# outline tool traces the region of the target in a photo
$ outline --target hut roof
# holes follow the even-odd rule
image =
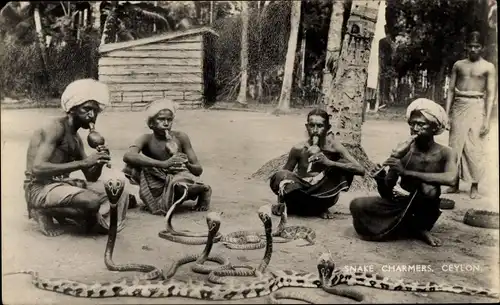
[[[112,51],[123,49],[131,47],[149,44],[158,42],[162,41],[166,41],[182,37],[202,34],[209,33],[218,36],[218,34],[212,29],[208,27],[203,27],[201,28],[192,29],[181,31],[171,32],[146,38],[122,42],[112,43],[100,45],[99,49],[99,53],[106,53]]]

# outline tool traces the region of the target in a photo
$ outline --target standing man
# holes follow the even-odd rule
[[[110,206],[105,192],[103,183],[98,182],[102,169],[110,161],[109,150],[103,145],[97,147],[97,151],[87,157],[84,149],[83,142],[78,133],[79,128],[89,129],[91,123],[95,123],[98,115],[109,102],[109,92],[106,85],[93,79],[82,79],[73,82],[67,86],[61,98],[61,106],[64,111],[65,115],[53,119],[45,126],[35,131],[30,141],[27,153],[26,178],[24,182],[25,198],[27,203],[29,218],[34,218],[43,234],[47,236],[57,236],[64,232],[62,228],[54,223],[54,218],[61,225],[66,223],[68,218],[86,227],[87,233],[98,225],[106,230],[109,226],[105,219],[109,214]],[[118,202],[119,219],[118,224],[118,230],[122,230],[130,196],[125,190]],[[82,170],[86,180],[70,178],[70,173]]]
[[[446,110],[451,122],[450,127],[449,146],[457,152],[458,158],[459,176],[455,185],[449,188],[446,193],[459,193],[459,179],[471,183],[470,199],[480,198],[478,191],[478,185],[484,171],[482,163],[483,155],[483,138],[489,133],[491,116],[496,90],[496,73],[494,65],[481,57],[482,45],[479,32],[472,32],[467,42],[468,58],[458,61],[453,65],[446,105]]]

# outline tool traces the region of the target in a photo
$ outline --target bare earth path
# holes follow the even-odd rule
[[[317,245],[310,247],[295,247],[300,241],[284,244],[276,244],[270,267],[278,269],[295,268],[315,273],[317,256],[327,248],[336,256],[339,265],[372,266],[376,272],[381,272],[384,265],[431,265],[432,272],[383,272],[387,276],[425,281],[445,282],[463,285],[490,287],[498,290],[499,267],[498,230],[469,227],[461,222],[466,209],[473,207],[486,208],[498,211],[497,146],[496,125],[490,136],[490,176],[480,190],[484,195],[490,187],[489,197],[472,203],[464,193],[451,196],[457,203],[455,210],[445,210],[433,231],[445,242],[442,248],[432,248],[417,241],[404,241],[372,243],[359,240],[353,229],[348,207],[350,198],[367,195],[362,193],[348,193],[343,195],[333,210],[339,213],[337,219],[325,220],[290,217],[290,223],[310,226],[317,231]],[[245,179],[267,161],[287,151],[303,134],[303,114],[278,117],[261,113],[197,110],[180,112],[176,127],[188,133],[205,169],[203,178],[214,187],[212,211],[224,211],[221,233],[227,233],[238,230],[263,228],[256,214],[258,207],[276,200],[265,182]],[[2,273],[23,269],[34,269],[47,276],[62,277],[90,282],[116,279],[124,276],[106,270],[103,260],[106,237],[84,237],[73,234],[52,238],[42,236],[27,216],[22,187],[26,147],[31,132],[49,117],[58,115],[57,110],[4,110],[1,117],[2,145]],[[114,260],[119,263],[134,262],[165,266],[183,254],[201,252],[203,246],[190,246],[171,243],[156,236],[164,226],[163,217],[145,214],[136,209],[130,210],[127,226],[118,237]],[[156,299],[121,298],[92,300],[78,299],[36,289],[31,284],[29,275],[2,277],[3,300],[4,304],[37,304],[202,303],[198,300],[176,298]],[[113,170],[105,169],[107,177],[118,175],[123,165],[121,159],[125,149],[138,135],[147,130],[141,113],[103,113],[96,127],[106,138],[113,157]],[[397,141],[404,139],[408,133],[406,122],[401,121],[369,121],[364,125],[363,144],[372,160],[382,162]],[[463,302],[489,302],[495,300],[444,293],[417,294],[405,292],[390,292],[364,287],[354,287],[366,295],[365,302],[406,303]],[[263,254],[263,250],[243,251],[230,250],[217,243],[212,252],[225,254],[235,263],[258,264]],[[184,212],[174,216],[174,225],[180,228],[205,231],[205,213]],[[317,291],[325,302],[349,303],[353,301]],[[475,266],[475,271],[448,271],[446,265]],[[179,270],[178,277],[194,276],[186,266]],[[243,301],[251,304],[265,303],[264,298]],[[447,143],[447,133],[437,138],[440,143]]]

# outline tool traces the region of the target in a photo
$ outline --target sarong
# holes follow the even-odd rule
[[[414,192],[407,196],[403,196],[389,199],[375,196],[373,197],[363,197],[354,199],[349,206],[353,221],[353,225],[356,231],[363,239],[367,240],[380,241],[413,234],[423,230],[431,230],[441,214],[440,207],[440,200],[425,198]]]
[[[169,174],[164,169],[151,167],[145,167],[140,169],[128,166],[123,170],[128,179],[133,183],[139,184],[139,196],[145,206],[144,209],[155,215],[165,215],[175,201],[182,195],[181,190],[176,187],[180,182],[186,183],[189,185],[204,185],[198,178],[187,171],[185,171],[175,174]],[[200,193],[189,192],[185,200],[194,200]]]
[[[102,181],[90,182],[81,179],[65,178],[57,178],[47,181],[37,181],[27,178],[24,183],[25,198],[27,205],[29,218],[32,219],[32,209],[39,209],[59,207],[72,207],[72,200],[77,195],[86,192],[92,192],[96,194],[100,197],[99,201],[102,202],[97,216],[97,226],[96,230],[101,233],[105,233],[109,228],[109,218],[110,204],[104,189],[104,185]],[[129,202],[129,195],[126,186],[122,195],[117,203],[118,213],[118,231],[124,229]],[[75,222],[83,224],[81,219],[73,219]]]
[[[480,92],[459,91],[455,89],[454,101],[451,106],[450,113],[450,125],[449,146],[457,152],[458,156],[458,162],[459,178],[467,182],[478,183],[484,172],[482,161],[485,158],[483,148],[483,141],[479,135],[480,129],[484,119],[485,113],[484,94]]]
[[[312,184],[299,176],[296,173],[285,170],[280,170],[273,175],[270,180],[270,189],[277,195],[279,195],[280,187],[280,183],[285,181],[292,182],[285,186],[283,191],[282,200],[287,206],[287,213],[305,216],[316,216],[327,211],[331,207],[337,203],[341,191],[347,192],[353,180],[354,175],[339,169],[330,168],[324,171],[324,175],[322,179],[316,183]]]

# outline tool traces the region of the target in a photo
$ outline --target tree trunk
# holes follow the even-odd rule
[[[379,1],[353,1],[352,7],[347,25],[348,30],[344,38],[332,88],[327,90],[332,93],[326,97],[330,102],[327,107],[327,111],[332,115],[332,130],[349,151],[361,164],[368,171],[372,170],[374,165],[369,159],[361,144],[361,124],[365,91],[367,80],[367,70],[370,52],[378,11]],[[269,178],[276,170],[284,165],[288,154],[284,154],[267,162],[258,171],[251,175],[251,178]],[[376,186],[372,178],[367,175],[363,177],[356,177],[351,186],[351,190],[374,190]],[[339,37],[342,29],[338,29]]]
[[[300,24],[301,10],[301,1],[292,1],[291,10],[291,25],[286,58],[285,67],[281,92],[278,105],[275,113],[284,112],[288,112],[290,109],[290,102],[291,92],[293,81],[294,68],[296,51],[298,39],[298,32]]]
[[[363,104],[367,81],[367,70],[369,61],[371,45],[374,33],[378,12],[379,1],[368,1],[360,2],[354,1],[347,24],[347,30],[344,38],[337,70],[332,88],[332,94],[327,108],[332,120],[332,131],[350,152],[368,171],[372,169],[374,165],[369,159],[361,144],[362,120]],[[371,189],[375,188],[375,182],[368,176],[356,178],[353,183],[353,188]]]
[[[41,22],[41,18],[40,13],[38,6],[35,6],[33,14],[34,14],[35,28],[37,34],[38,42],[41,51],[41,55],[43,62],[43,66],[45,70],[48,66],[47,59],[46,47],[46,43]]]
[[[241,1],[242,9],[241,15],[242,21],[241,51],[241,74],[240,89],[237,101],[239,104],[246,105],[248,75],[248,29],[249,19],[248,2],[245,1]]]
[[[261,1],[257,1],[258,16],[257,21],[258,19],[258,34],[257,43],[258,43],[257,50],[257,58],[261,58],[262,46],[261,48],[262,38],[262,20],[263,20],[265,16],[263,15],[264,11],[264,6],[263,6]],[[257,93],[257,99],[259,104],[262,103],[263,93],[263,74],[262,63],[260,59],[257,63],[257,75],[256,79]]]
[[[333,1],[331,17],[329,27],[327,45],[325,65],[323,72],[322,91],[324,97],[324,101],[327,105],[331,96],[331,92],[333,85],[333,78],[335,75],[337,68],[342,45],[342,31],[344,8],[344,1]]]
[[[91,15],[92,25],[93,29],[97,30],[100,35],[101,28],[101,14],[100,9],[101,1],[94,1],[92,2],[91,3]]]

